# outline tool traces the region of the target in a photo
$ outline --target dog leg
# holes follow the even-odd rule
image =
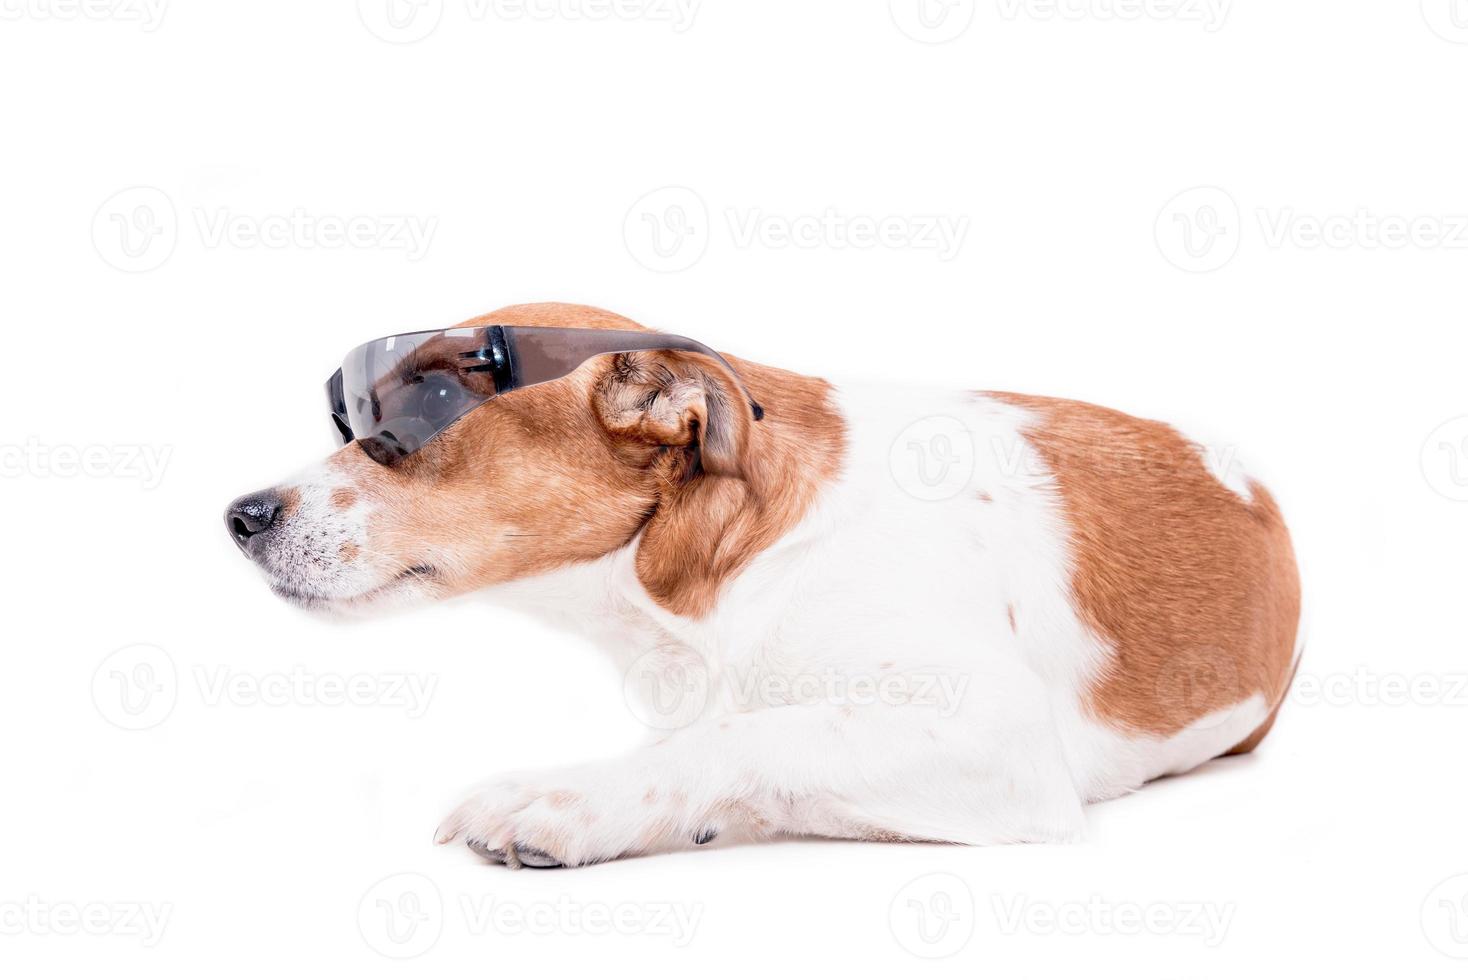
[[[581,865],[633,854],[696,846],[727,832],[736,835],[808,834],[851,839],[940,841],[971,844],[1075,839],[1083,826],[1081,804],[1042,699],[999,697],[992,689],[982,701],[951,712],[913,705],[796,704],[697,721],[626,757],[609,762],[502,779],[487,784],[456,809],[439,828],[440,843],[462,838],[479,853],[515,866]]]

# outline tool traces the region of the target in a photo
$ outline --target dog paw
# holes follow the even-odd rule
[[[546,868],[583,865],[620,857],[629,850],[629,842],[586,794],[558,787],[552,782],[506,780],[489,785],[470,796],[443,821],[435,837],[441,845],[461,838],[472,851],[491,861],[513,868]]]

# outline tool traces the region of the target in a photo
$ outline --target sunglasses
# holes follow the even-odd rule
[[[696,341],[676,335],[630,331],[496,325],[402,334],[371,341],[352,350],[326,384],[333,424],[341,446],[356,440],[373,460],[388,465],[417,451],[467,413],[499,395],[564,378],[594,356],[657,350],[690,352],[714,359],[738,381],[738,374],[721,355]],[[764,414],[745,388],[756,421]]]

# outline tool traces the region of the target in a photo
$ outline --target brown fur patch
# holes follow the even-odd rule
[[[670,487],[647,525],[635,563],[640,581],[654,599],[674,613],[697,617],[711,609],[721,587],[801,519],[823,485],[836,477],[845,449],[845,425],[831,402],[828,383],[730,357],[753,397],[766,409],[764,419],[750,426],[741,479],[705,476],[683,487]]]
[[[278,520],[282,522],[291,517],[298,508],[300,503],[300,490],[295,487],[285,487],[280,490],[281,503]]]
[[[345,487],[340,487],[333,490],[330,496],[330,502],[333,508],[342,511],[349,510],[356,502],[358,498],[356,491]]]
[[[1126,730],[1168,736],[1203,716],[1260,693],[1275,706],[1283,698],[1291,669],[1300,609],[1298,577],[1289,536],[1274,501],[1260,485],[1252,485],[1252,503],[1242,500],[1208,472],[1196,447],[1166,425],[1079,402],[1002,393],[984,394],[1034,412],[1036,422],[1025,433],[1055,477],[1070,530],[1074,602],[1082,620],[1114,649],[1114,658],[1088,690],[1088,707],[1094,716]],[[1251,749],[1268,729],[1268,721],[1239,750]]]

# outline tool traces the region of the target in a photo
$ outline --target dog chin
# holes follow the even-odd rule
[[[331,615],[353,616],[417,604],[433,597],[435,592],[432,583],[434,571],[430,566],[418,565],[407,569],[385,582],[359,593],[343,595],[314,590],[307,584],[281,581],[271,576],[268,581],[269,587],[276,596],[304,610]]]

